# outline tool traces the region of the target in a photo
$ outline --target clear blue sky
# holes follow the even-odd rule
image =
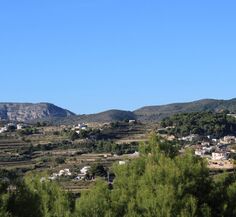
[[[152,105],[194,100],[204,98],[222,98],[227,99],[236,97],[236,0],[206,0],[171,0],[70,0],[1,0],[0,8],[0,101],[27,102],[50,102],[78,113],[91,113],[114,108],[132,110],[145,105]]]

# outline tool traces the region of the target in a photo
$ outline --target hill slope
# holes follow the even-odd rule
[[[83,120],[87,122],[105,122],[120,121],[128,119],[136,119],[136,118],[133,112],[120,110],[109,110],[107,111],[95,114],[86,115],[82,115],[78,116],[80,120]]]
[[[134,113],[140,121],[158,121],[166,117],[179,113],[187,113],[196,112],[207,111],[218,112],[222,110],[228,110],[231,112],[236,112],[236,97],[235,99],[227,100],[226,100],[204,99],[187,103],[177,103],[159,106],[150,106],[144,107],[134,111]]]
[[[93,114],[72,116],[68,117],[60,118],[51,118],[50,120],[46,119],[44,120],[47,121],[51,122],[54,124],[67,124],[65,125],[72,124],[76,124],[84,122],[86,123],[93,122],[103,123],[108,122],[122,121],[124,120],[137,119],[134,113],[130,111],[117,110],[113,109],[115,110],[110,110],[99,113]]]
[[[65,117],[72,116],[75,114],[71,112],[49,103],[35,103],[37,104],[29,103],[0,103],[0,120],[7,121],[11,121],[26,122],[31,121],[37,119],[47,118],[58,117]]]

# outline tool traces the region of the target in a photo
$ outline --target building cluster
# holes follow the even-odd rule
[[[65,169],[61,169],[58,173],[53,173],[49,178],[49,180],[55,180],[61,177],[69,177],[73,176],[74,178],[74,174],[69,170],[71,169],[66,168]],[[76,174],[75,180],[85,180],[87,175],[88,175],[89,171],[91,168],[91,166],[84,166],[80,171],[80,173],[78,174]]]
[[[73,130],[78,134],[80,134],[81,130],[87,130],[88,129],[88,125],[87,125],[84,123],[81,124],[81,123],[77,125],[72,128],[72,130]]]
[[[11,131],[12,129],[16,130],[20,130],[27,127],[25,124],[17,124],[13,123],[9,123],[0,128],[0,133],[3,133]]]
[[[72,173],[69,168],[62,169],[57,173],[53,173],[48,179],[53,181],[54,180],[58,179],[62,177],[71,177],[71,179],[73,179],[77,181],[86,180],[93,180],[94,178],[94,176],[91,176],[91,171],[90,173],[91,167],[92,166],[86,165],[80,169],[79,173]],[[121,160],[117,161],[118,165],[122,166],[128,163],[128,160]],[[137,157],[139,156],[139,153],[137,152],[135,152],[134,156]]]
[[[91,168],[90,166],[84,166],[80,171],[80,173],[76,176],[75,180],[85,180],[88,173]]]
[[[60,177],[67,176],[72,176],[72,174],[68,168],[60,170],[58,173],[53,173],[52,176],[49,177],[50,180],[54,180]]]
[[[194,148],[195,154],[196,155],[201,157],[205,157],[209,159],[217,161],[218,160],[227,160],[229,159],[231,154],[236,152],[231,148],[232,144],[236,144],[236,137],[234,136],[226,136],[222,138],[218,139],[212,138],[209,135],[208,137],[203,139],[201,137],[201,141],[199,141],[200,137],[196,135],[191,135],[187,137],[185,137],[185,141],[189,141],[194,142],[194,140],[196,144],[191,146]]]

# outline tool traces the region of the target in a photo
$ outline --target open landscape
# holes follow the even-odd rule
[[[66,189],[75,191],[77,189],[78,193],[85,183],[80,180],[76,180],[76,178],[82,168],[86,166],[92,166],[101,165],[105,168],[110,168],[114,162],[122,162],[133,158],[138,150],[138,146],[139,142],[147,140],[147,134],[152,131],[152,126],[139,123],[135,121],[122,121],[120,122],[100,124],[102,123],[81,124],[81,126],[48,126],[45,124],[35,123],[37,124],[17,124],[9,123],[4,127],[7,131],[0,133],[0,167],[3,169],[15,170],[21,173],[26,173],[30,171],[46,172],[49,176],[64,169],[69,169],[71,173],[70,177],[61,179],[64,182],[70,182],[66,187]],[[84,188],[86,188],[91,181],[90,178]],[[61,178],[56,176],[51,179]],[[80,178],[84,181],[84,177]]]
[[[72,0],[68,1],[52,0],[48,1],[40,0],[0,1],[0,217],[236,217],[236,60],[236,1],[200,0],[196,1],[178,0],[159,1],[125,0]]]
[[[14,104],[8,103],[6,107],[3,103],[0,113],[5,115],[1,115],[0,132],[0,159],[1,179],[7,189],[16,185],[12,183],[11,177],[18,177],[17,179],[34,176],[38,177],[41,183],[54,183],[73,198],[72,203],[76,200],[80,201],[84,194],[93,190],[101,180],[112,188],[116,185],[117,173],[117,168],[129,168],[133,161],[140,160],[144,157],[143,147],[151,145],[158,149],[160,153],[164,152],[167,158],[177,157],[188,153],[200,161],[204,162],[209,174],[209,178],[214,179],[226,174],[234,177],[236,166],[236,128],[235,99],[227,101],[203,100],[189,103],[151,107],[145,108],[142,118],[115,110],[89,116],[86,122],[78,122],[74,124],[75,119],[80,120],[80,116],[50,104],[50,108],[54,107],[53,112],[45,112],[45,106],[41,107],[36,104],[17,104],[17,108]],[[162,108],[169,112],[160,119]],[[158,121],[154,118],[149,121],[153,114],[159,117]],[[212,102],[217,103],[219,107],[212,106]],[[50,117],[40,117],[40,113]],[[62,117],[57,108],[63,113]],[[147,118],[143,122],[143,115]],[[146,153],[151,154],[152,149]]]

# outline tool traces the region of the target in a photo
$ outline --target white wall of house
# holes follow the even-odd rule
[[[223,160],[227,159],[227,153],[223,152],[213,152],[212,155],[212,160]]]

